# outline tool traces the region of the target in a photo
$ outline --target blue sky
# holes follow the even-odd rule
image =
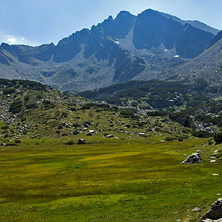
[[[89,28],[93,25],[103,21],[111,15],[115,18],[118,13],[122,10],[126,10],[136,15],[149,8],[174,15],[185,20],[198,20],[218,29],[222,29],[222,15],[221,11],[222,7],[222,0],[0,0],[0,42],[7,42],[10,44],[21,44],[38,45],[52,42],[56,44],[61,39],[68,36],[74,32],[85,28]]]

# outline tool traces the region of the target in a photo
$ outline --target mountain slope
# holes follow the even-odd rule
[[[56,47],[53,44],[36,47],[22,46],[2,44],[0,48],[0,52],[2,64],[0,67],[1,73],[1,77],[6,78],[17,78],[35,80],[66,90],[70,89],[78,91],[84,89],[89,89],[104,86],[111,84],[115,81],[127,81],[144,70],[145,68],[145,62],[138,57],[133,55],[129,52],[121,47],[108,37],[103,35],[102,30],[94,26],[91,30],[83,30],[74,34],[71,36],[60,41]]]
[[[149,9],[136,16],[129,14],[131,13],[122,10],[114,20],[111,16],[102,23],[92,27],[90,30],[84,29],[69,36],[61,40],[56,46],[53,44],[46,44],[41,46],[35,47],[20,45],[9,45],[4,43],[0,47],[0,77],[11,79],[24,79],[35,80],[63,90],[78,91],[108,86],[114,83],[126,82],[135,79],[139,79],[146,80],[158,78],[167,78],[172,69],[188,61],[201,53],[208,47],[215,36],[216,30],[203,24],[201,25],[196,22],[187,22],[170,15],[162,13]]]
[[[220,32],[217,37],[214,38],[220,40],[216,42],[216,43],[203,53],[199,56],[188,63],[184,65],[177,70],[175,72],[177,76],[176,79],[187,79],[192,80],[196,79],[201,78],[205,79],[210,85],[215,86],[221,86],[222,76],[222,41],[221,37],[218,37],[222,34]]]

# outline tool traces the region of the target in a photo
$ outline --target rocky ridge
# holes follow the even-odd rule
[[[111,16],[103,22],[89,29],[84,29],[73,34],[68,37],[61,40],[57,45],[51,44],[47,44],[35,47],[20,45],[10,45],[3,43],[0,47],[0,77],[11,79],[27,79],[41,82],[63,90],[78,91],[108,86],[114,83],[125,82],[134,79],[141,79],[145,80],[159,78],[168,78],[172,73],[172,69],[187,62],[207,49],[218,30],[212,28],[196,21],[185,21],[170,15],[148,9],[137,16],[131,15],[129,12],[121,11],[114,20]]]

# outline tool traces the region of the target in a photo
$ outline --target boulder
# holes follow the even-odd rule
[[[106,135],[107,138],[112,138],[114,136],[112,135]]]
[[[86,144],[86,141],[83,139],[79,139],[78,142],[78,144]]]
[[[58,129],[62,129],[63,127],[64,126],[60,125],[59,124]]]
[[[199,154],[200,151],[198,151],[194,153],[187,157],[182,163],[183,164],[189,164],[200,163],[201,162],[201,158]]]
[[[208,221],[205,219],[215,220],[222,221],[222,198],[220,198],[212,204],[208,212],[201,218],[201,222],[204,221]]]
[[[90,126],[91,124],[91,122],[89,121],[85,121],[85,125],[86,124]]]
[[[202,210],[198,207],[196,207],[191,211],[196,212],[200,212]]]

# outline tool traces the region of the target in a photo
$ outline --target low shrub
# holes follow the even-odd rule
[[[23,103],[20,99],[15,100],[13,103],[11,103],[9,110],[11,112],[14,114],[18,113],[22,111]]]
[[[72,145],[75,143],[71,140],[65,143],[65,145],[69,145],[67,146]]]
[[[219,133],[214,135],[214,140],[216,143],[217,144],[221,144],[222,142],[222,132]]]

